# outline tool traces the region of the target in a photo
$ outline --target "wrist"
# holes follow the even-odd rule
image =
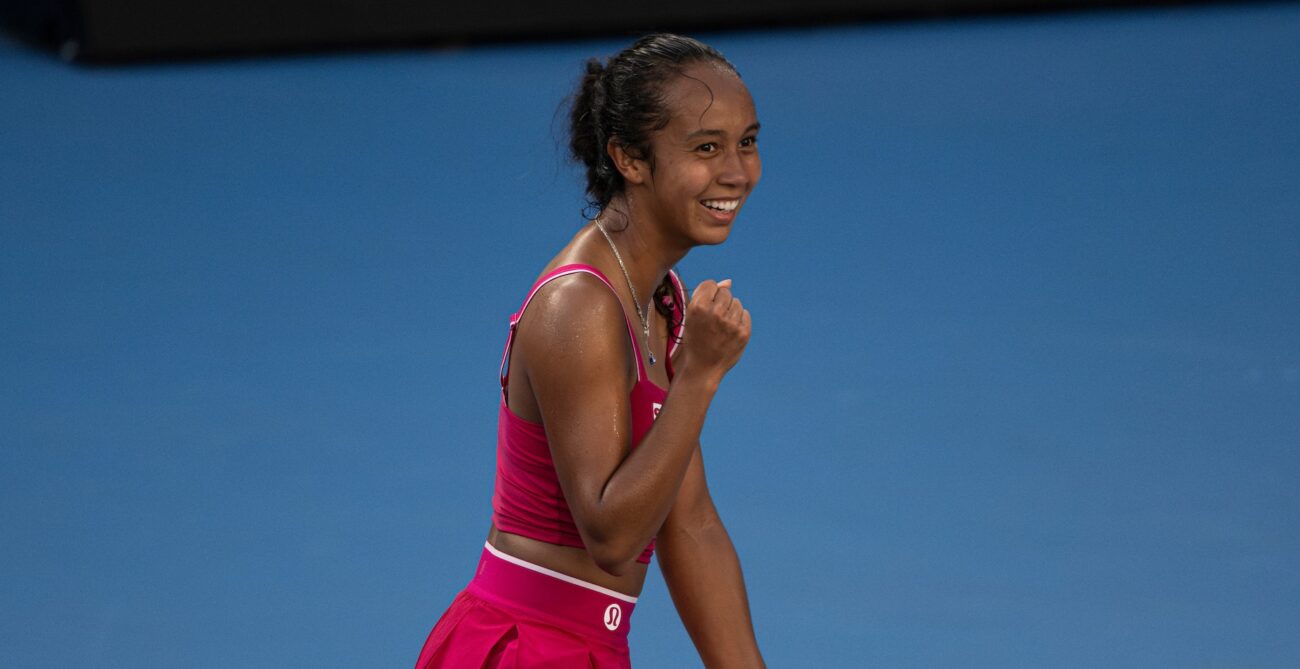
[[[677,370],[670,384],[672,388],[679,388],[683,391],[690,392],[692,391],[702,393],[711,398],[717,391],[722,381],[723,373],[705,369],[701,370],[689,366]]]

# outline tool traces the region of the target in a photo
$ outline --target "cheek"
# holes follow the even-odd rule
[[[692,163],[677,165],[673,175],[673,190],[687,198],[694,199],[707,191],[714,177],[713,173],[706,164]]]

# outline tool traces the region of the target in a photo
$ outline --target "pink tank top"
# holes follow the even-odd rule
[[[535,295],[547,283],[555,279],[577,273],[593,275],[613,291],[613,285],[598,269],[587,265],[572,264],[559,267],[543,276],[533,287],[518,312],[512,315],[500,373],[502,392],[498,424],[496,480],[493,501],[493,522],[499,530],[558,545],[585,548],[559,484],[543,425],[519,418],[507,405],[509,359],[515,333],[521,318]],[[633,449],[640,443],[658,415],[667,392],[650,381],[645,369],[635,329],[624,314],[637,367],[637,379],[630,396]],[[677,322],[681,324],[685,293],[677,276],[670,272],[674,293],[672,308]],[[664,362],[670,380],[673,374],[670,360],[681,334],[680,324],[670,337],[668,354]],[[653,539],[637,560],[648,564],[653,552]]]

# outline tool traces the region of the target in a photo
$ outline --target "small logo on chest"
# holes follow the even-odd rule
[[[661,411],[663,404],[656,402],[652,404],[652,420],[657,418]]]

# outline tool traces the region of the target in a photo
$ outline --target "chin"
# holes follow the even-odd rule
[[[732,224],[721,225],[716,223],[710,223],[696,235],[696,245],[707,246],[719,245],[725,242],[730,236],[732,229]]]

